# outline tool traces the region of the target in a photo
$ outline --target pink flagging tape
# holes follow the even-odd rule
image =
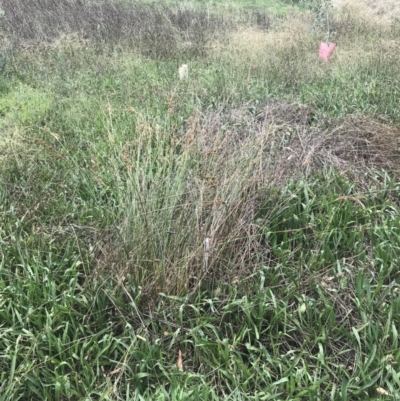
[[[336,46],[336,44],[334,43],[325,43],[321,42],[319,46],[319,58],[326,62],[328,62],[328,61],[334,50]]]

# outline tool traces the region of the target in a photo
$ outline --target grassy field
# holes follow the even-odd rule
[[[400,398],[400,273],[400,80],[400,22],[390,14],[380,17],[348,4],[329,8],[326,2],[140,2],[53,0],[40,1],[0,0],[0,52],[0,401],[33,400],[200,400],[355,401]],[[329,63],[318,60],[318,44],[323,40],[338,44]],[[178,79],[178,65],[188,63],[189,79]]]

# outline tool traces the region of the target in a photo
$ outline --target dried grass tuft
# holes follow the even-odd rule
[[[257,145],[264,156],[262,162],[267,169],[262,172],[263,176],[269,177],[269,181],[277,183],[317,169],[328,168],[338,169],[343,173],[364,172],[366,168],[384,169],[396,175],[400,172],[398,164],[400,153],[400,128],[369,117],[350,116],[327,127],[323,124],[315,125],[316,113],[312,108],[295,102],[292,103],[277,99],[269,99],[254,112],[248,105],[241,108],[215,112],[203,117],[200,123],[202,134],[198,138],[202,143],[204,153],[231,152],[233,147],[242,148],[250,142]],[[223,143],[219,143],[218,136],[222,131],[225,138]]]
[[[377,21],[386,22],[400,17],[400,3],[396,0],[333,0],[333,6],[337,9],[347,9],[368,19]]]

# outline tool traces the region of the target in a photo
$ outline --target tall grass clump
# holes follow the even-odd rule
[[[1,49],[6,49],[7,57],[0,84],[0,400],[358,400],[400,397],[398,329],[399,323],[399,152],[400,140],[396,41],[400,37],[397,21],[366,17],[335,7],[329,10],[329,37],[314,8],[276,3],[275,15],[261,4],[161,3],[118,1],[51,1],[34,2],[2,0],[4,18],[0,24]],[[318,61],[318,43],[328,39],[338,44],[329,64]],[[189,79],[179,80],[178,65],[189,64]]]

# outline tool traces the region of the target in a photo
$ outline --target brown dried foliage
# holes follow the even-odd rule
[[[171,6],[157,2],[146,4],[139,2],[125,3],[114,1],[50,0],[36,1],[14,0],[1,0],[0,7],[5,11],[5,17],[2,22],[1,33],[3,37],[12,38],[14,47],[38,45],[44,42],[52,42],[61,36],[77,34],[85,40],[89,40],[102,50],[106,45],[117,46],[122,46],[138,50],[150,57],[157,58],[175,57],[180,50],[193,55],[201,54],[204,46],[211,36],[221,32],[227,23],[224,18],[210,15],[204,10],[199,10],[192,7],[183,5]]]
[[[269,167],[264,173],[275,183],[280,183],[282,178],[289,179],[316,169],[327,168],[337,169],[344,173],[364,172],[366,168],[375,168],[384,169],[397,175],[399,171],[398,161],[400,154],[400,129],[396,126],[391,125],[379,120],[364,116],[351,116],[327,125],[316,113],[312,108],[298,103],[292,103],[277,99],[269,99],[255,110],[248,106],[237,109],[229,109],[204,116],[201,123],[203,136],[203,147],[208,151],[214,151],[216,133],[223,131],[231,146],[239,147],[250,138],[258,138]]]
[[[199,152],[203,161],[204,170],[197,179],[203,182],[202,196],[204,200],[202,213],[199,223],[198,252],[193,254],[190,265],[201,271],[202,246],[201,241],[207,236],[212,238],[213,243],[207,275],[228,277],[232,282],[241,277],[246,277],[264,260],[268,259],[268,251],[262,243],[254,222],[266,191],[283,186],[293,179],[299,178],[309,173],[326,169],[333,169],[350,178],[361,187],[369,186],[368,175],[364,174],[367,168],[385,169],[395,175],[400,173],[398,162],[400,154],[400,129],[370,118],[352,116],[329,125],[315,124],[315,112],[307,106],[271,98],[255,110],[248,105],[237,109],[227,108],[193,118],[184,139],[187,147],[193,152]]]

